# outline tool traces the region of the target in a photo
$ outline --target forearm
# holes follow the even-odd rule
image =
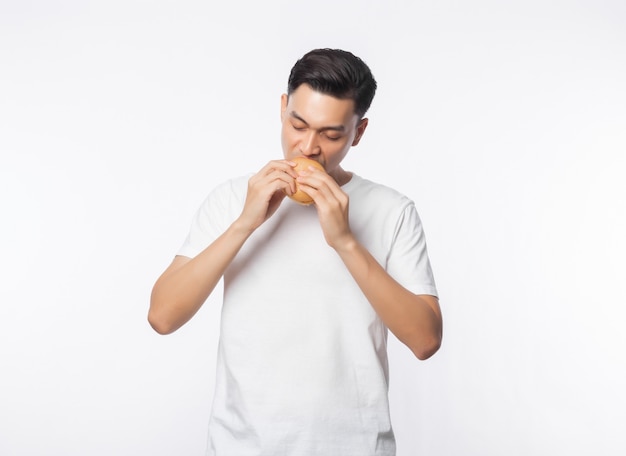
[[[153,328],[161,334],[168,334],[177,330],[193,317],[209,296],[219,282],[225,271],[250,234],[250,230],[243,229],[236,221],[218,238],[197,256],[191,259],[177,257],[156,282],[152,291],[148,319]]]
[[[397,338],[410,348],[418,359],[427,359],[437,351],[441,343],[442,335],[442,320],[437,298],[425,295],[415,295],[395,281],[362,245],[353,240],[343,248],[337,251],[348,269],[370,303],[381,319]]]

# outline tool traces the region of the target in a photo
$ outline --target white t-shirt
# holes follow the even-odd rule
[[[362,293],[337,254],[325,241],[314,205],[304,207],[286,198],[275,214],[251,235],[224,274],[224,292],[215,391],[210,421],[207,456],[390,456],[395,455],[395,443],[388,407],[387,329]],[[342,188],[350,197],[349,223],[354,234],[391,276],[413,293],[437,295],[420,219],[412,201],[394,190],[354,175]],[[248,180],[247,176],[230,180],[217,187],[202,204],[179,255],[194,257],[204,249],[240,215],[245,200]]]

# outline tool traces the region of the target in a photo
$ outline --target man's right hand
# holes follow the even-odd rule
[[[295,163],[287,160],[273,160],[268,163],[257,173],[249,179],[246,199],[243,210],[239,218],[239,224],[252,232],[267,220],[279,207],[285,196],[294,194],[296,190],[295,178],[298,176],[294,169]]]
[[[287,194],[292,195],[295,191],[295,163],[285,160],[277,160],[270,162],[249,180],[246,200],[241,215],[228,229],[194,258],[177,256],[156,282],[152,291],[148,319],[153,328],[161,334],[168,334],[175,331],[187,322],[200,308],[212,292],[229,265],[250,234],[273,214]]]

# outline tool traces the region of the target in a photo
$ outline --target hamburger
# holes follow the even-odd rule
[[[296,163],[294,170],[297,172],[307,170],[310,165],[322,171],[325,171],[322,165],[316,161],[305,157],[296,157],[290,160]],[[296,181],[296,192],[292,195],[288,195],[291,199],[302,205],[310,205],[314,200],[306,193],[300,189]]]

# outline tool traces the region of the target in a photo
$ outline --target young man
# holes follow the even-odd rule
[[[181,250],[154,285],[148,319],[156,331],[165,335],[178,329],[194,316],[223,276],[224,295],[214,401],[209,427],[208,455],[303,456],[321,455],[390,456],[396,452],[388,405],[387,329],[391,330],[421,360],[437,352],[442,339],[442,319],[420,219],[412,201],[392,189],[367,180],[342,168],[341,163],[351,147],[360,143],[369,121],[364,116],[375,94],[376,82],[365,62],[344,50],[318,49],[305,54],[292,68],[286,93],[281,98],[282,144],[284,159],[271,161],[254,175],[232,179],[216,187],[201,206]],[[322,164],[326,172],[313,168],[295,173],[293,159],[302,155]],[[296,192],[296,184],[313,198],[314,204],[305,207],[286,197]]]

